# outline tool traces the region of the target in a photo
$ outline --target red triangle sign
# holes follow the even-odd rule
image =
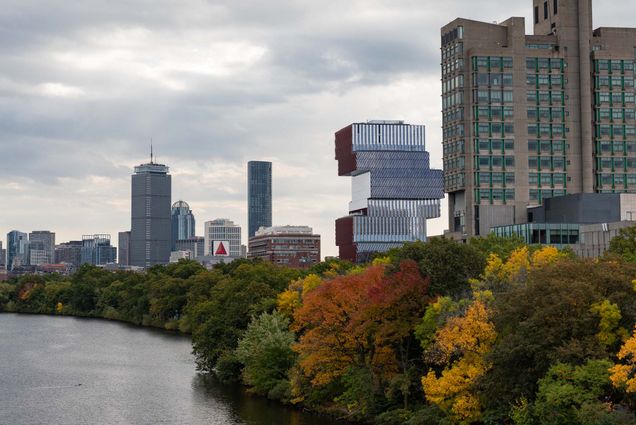
[[[215,255],[228,255],[223,242],[220,242],[215,252]]]

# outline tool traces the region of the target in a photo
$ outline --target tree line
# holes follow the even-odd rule
[[[304,272],[253,260],[239,260],[207,270],[192,260],[151,268],[144,273],[106,271],[92,266],[82,266],[73,276],[25,276],[0,284],[0,311],[100,317],[191,334],[194,357],[200,372],[213,374],[223,382],[240,381],[256,394],[354,421],[383,424],[634,424],[636,418],[636,228],[629,228],[612,241],[610,253],[598,260],[583,260],[553,247],[527,246],[519,239],[490,236],[462,244],[443,238],[409,244],[377,256],[370,264],[356,265],[337,260],[323,262]]]

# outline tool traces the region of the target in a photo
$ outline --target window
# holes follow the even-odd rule
[[[539,10],[538,6],[535,6],[534,9],[534,23],[537,24],[539,23]]]
[[[553,13],[555,16],[558,12],[558,0],[553,0]]]
[[[544,19],[548,19],[548,2],[546,1],[544,1]]]

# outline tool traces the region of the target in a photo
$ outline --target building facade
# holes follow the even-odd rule
[[[297,268],[307,268],[320,262],[320,235],[313,234],[312,228],[307,226],[274,226],[276,227],[262,228],[257,231],[255,236],[249,238],[249,245],[248,258],[259,258],[272,263]]]
[[[130,252],[130,265],[141,267],[149,267],[156,264],[165,264],[169,262],[171,243],[171,177],[167,166],[156,163],[152,162],[135,167],[132,177],[132,194]]]
[[[26,265],[28,264],[28,237],[27,233],[14,230],[7,233],[7,269],[11,271],[16,267]]]
[[[187,239],[180,239],[175,242],[175,249],[172,251],[188,251],[192,253],[192,258],[194,258],[205,255],[205,237],[194,236]]]
[[[130,243],[131,231],[118,232],[118,264],[122,266],[130,266]]]
[[[32,231],[29,235],[29,245],[31,251],[44,251],[30,254],[30,257],[36,257],[37,259],[30,263],[31,265],[52,264],[55,260],[55,232],[45,231]]]
[[[56,245],[55,250],[55,263],[58,264],[64,263],[73,265],[74,267],[78,267],[81,265],[82,257],[82,241],[70,241]]]
[[[205,223],[204,252],[204,256],[223,256],[241,258],[241,227],[236,224],[232,220],[220,218]],[[218,242],[228,242],[229,248],[224,246],[225,253],[218,253]],[[215,253],[215,242],[217,242],[217,249]]]
[[[272,163],[263,161],[250,161],[248,164],[248,238],[254,236],[257,230],[261,227],[272,227]]]
[[[195,236],[195,218],[188,204],[184,201],[179,200],[173,204],[171,210],[171,250],[176,251],[176,240],[183,240],[191,238]]]
[[[7,264],[6,257],[6,249],[3,249],[2,246],[2,241],[0,241],[0,270],[6,270],[6,262]]]
[[[111,246],[110,235],[106,234],[97,234],[93,235],[84,235],[82,238],[81,261],[82,264],[103,265],[110,263],[115,263],[117,258],[117,251],[115,247]]]
[[[339,247],[340,258],[357,262],[367,261],[374,252],[383,252],[407,242],[420,240],[425,241],[427,236],[427,219],[440,216],[440,199],[444,197],[442,170],[430,170],[430,155],[425,149],[425,127],[421,125],[412,125],[399,121],[372,121],[365,123],[357,123],[348,126],[335,133],[335,156],[338,163],[339,176],[352,176],[352,199],[349,205],[349,215],[336,221],[336,243]]]
[[[636,192],[636,116],[634,100],[634,72],[636,29],[618,28],[592,28],[592,0],[533,0],[534,35],[526,35],[524,18],[511,18],[499,24],[457,19],[441,29],[443,136],[445,190],[449,195],[449,233],[458,238],[486,235],[492,227],[526,222],[526,207],[539,205],[545,199],[567,194],[601,192]]]

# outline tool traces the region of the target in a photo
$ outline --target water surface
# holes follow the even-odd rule
[[[184,336],[102,320],[30,315],[0,314],[0,425],[61,424],[103,425],[128,424],[289,425],[336,425],[335,421],[286,408],[262,398],[247,395],[242,388],[225,386],[197,374],[191,352],[190,338]]]

